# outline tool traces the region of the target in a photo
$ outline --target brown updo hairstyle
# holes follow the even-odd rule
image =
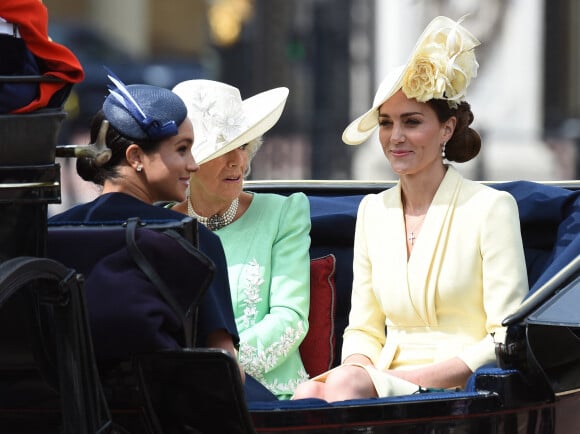
[[[453,135],[446,144],[445,148],[446,160],[461,163],[466,162],[477,156],[481,148],[481,136],[473,129],[470,126],[474,119],[469,103],[465,102],[460,102],[456,108],[450,108],[447,100],[435,99],[427,101],[428,105],[433,108],[438,118],[439,122],[443,123],[453,116],[457,119],[456,126]]]
[[[142,140],[137,141],[126,137],[120,134],[114,127],[109,124],[105,141],[107,146],[111,149],[112,153],[111,158],[104,164],[98,165],[95,159],[91,157],[78,157],[76,164],[77,172],[82,179],[92,182],[98,185],[103,185],[105,180],[119,178],[119,174],[118,167],[126,162],[126,151],[129,146],[134,143],[140,146],[146,154],[156,151],[160,145],[160,141]],[[90,131],[90,143],[95,143],[102,124],[106,118],[103,111],[97,112],[92,121]]]

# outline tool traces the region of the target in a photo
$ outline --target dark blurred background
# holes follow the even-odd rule
[[[376,52],[385,41],[377,39],[383,23],[375,18],[385,7],[381,0],[44,0],[50,15],[49,32],[54,39],[66,45],[77,54],[86,71],[86,80],[75,87],[67,103],[69,117],[63,126],[62,141],[81,141],[92,114],[100,107],[106,92],[106,75],[101,65],[108,65],[125,83],[146,82],[170,88],[179,81],[194,78],[218,79],[239,87],[244,98],[273,87],[286,86],[292,91],[280,122],[265,136],[265,142],[252,167],[253,179],[330,179],[393,178],[381,165],[378,174],[369,168],[377,156],[355,164],[359,148],[342,145],[341,135],[345,126],[371,103],[379,78]],[[540,146],[528,150],[537,154],[526,167],[531,167],[538,160],[546,164],[545,153],[554,167],[506,172],[512,179],[533,177],[536,172],[541,179],[577,179],[580,172],[580,159],[577,151],[580,134],[580,55],[580,33],[577,22],[580,18],[580,1],[576,0],[400,0],[390,3],[390,11],[407,8],[406,17],[416,17],[417,23],[399,23],[401,34],[418,31],[436,14],[447,14],[456,20],[459,9],[473,11],[469,18],[481,28],[489,26],[489,33],[482,35],[481,65],[493,56],[485,43],[510,28],[510,16],[525,8],[538,7],[539,21],[525,31],[542,32],[539,68],[541,94],[537,109],[540,121],[535,127]],[[479,163],[471,172],[476,179],[494,179],[493,165]],[[486,11],[493,10],[496,22],[486,21]],[[419,9],[423,15],[408,13]],[[406,35],[415,41],[417,34]]]
[[[340,134],[349,120],[348,51],[349,30],[351,26],[352,0],[310,1],[266,0],[201,1],[195,0],[102,2],[87,0],[45,0],[50,16],[49,33],[53,39],[67,46],[77,55],[85,70],[86,78],[83,83],[76,85],[67,104],[69,117],[63,126],[61,141],[81,140],[92,115],[99,108],[106,93],[107,80],[103,65],[107,65],[126,83],[144,82],[170,88],[180,81],[195,78],[209,78],[224,81],[239,88],[244,98],[273,87],[286,86],[292,90],[281,120],[267,135],[265,145],[256,158],[252,173],[254,178],[294,178],[345,179],[350,177],[350,148],[341,144]],[[115,14],[131,17],[117,26]],[[371,35],[372,25],[365,29]]]

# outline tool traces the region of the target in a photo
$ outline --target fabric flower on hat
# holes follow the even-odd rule
[[[213,122],[215,131],[219,132],[218,140],[221,142],[219,147],[223,146],[223,143],[231,141],[242,133],[246,128],[246,123],[240,101],[230,95],[223,99],[220,109],[213,114],[214,117]]]
[[[342,135],[343,142],[350,145],[359,145],[368,139],[373,131],[379,124],[378,110],[381,105],[401,89],[408,98],[413,98],[420,102],[426,102],[432,99],[445,99],[451,108],[456,108],[464,98],[471,79],[476,77],[478,68],[474,50],[480,43],[477,38],[461,25],[462,19],[455,21],[443,16],[438,16],[431,21],[419,38],[407,62],[391,69],[380,84],[373,101],[372,107],[348,125]]]
[[[212,152],[220,149],[228,142],[240,135],[244,131],[245,125],[245,118],[241,106],[241,102],[229,95],[220,100],[215,97],[212,92],[202,88],[198,91],[193,93],[189,102],[188,110],[196,112],[200,115],[202,122],[198,124],[194,125],[194,131],[197,131],[194,148],[203,148]]]
[[[456,28],[445,28],[438,32],[428,36],[416,50],[405,72],[402,83],[402,89],[407,97],[414,98],[418,101],[423,102],[433,99],[446,99],[451,107],[457,107],[457,101],[461,101],[465,96],[466,90],[472,78],[477,76],[478,65],[474,52],[474,48],[479,42],[469,34],[460,31]]]
[[[212,109],[215,104],[215,102],[207,90],[201,88],[196,92],[192,93],[191,98],[185,102],[189,112],[193,109],[200,113],[201,117],[206,118],[210,117],[212,114]]]

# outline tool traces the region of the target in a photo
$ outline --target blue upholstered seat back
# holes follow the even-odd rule
[[[493,186],[511,193],[517,200],[519,212],[531,294],[543,284],[559,270],[580,254],[580,245],[578,237],[580,230],[580,191],[573,191],[554,186],[526,181],[517,181]]]

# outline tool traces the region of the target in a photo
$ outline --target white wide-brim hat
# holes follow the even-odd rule
[[[194,143],[192,149],[192,153],[197,163],[202,164],[229,152],[260,137],[274,126],[278,121],[283,111],[289,92],[288,88],[281,87],[262,92],[242,101],[239,89],[221,82],[201,79],[182,81],[172,89],[184,102],[188,111],[188,116],[192,122],[194,131]]]
[[[374,98],[372,106],[369,110],[350,123],[344,131],[342,137],[343,142],[350,145],[357,145],[366,141],[378,125],[378,111],[380,106],[397,92],[402,89],[406,96],[424,102],[433,99],[445,99],[452,107],[465,98],[466,90],[472,78],[477,75],[478,64],[474,54],[474,48],[480,44],[479,40],[460,24],[464,18],[457,21],[440,15],[431,21],[420,36],[407,62],[391,70],[381,82]]]

